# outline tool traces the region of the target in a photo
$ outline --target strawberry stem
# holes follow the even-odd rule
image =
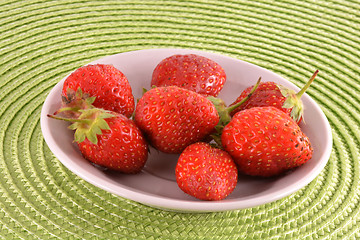
[[[88,124],[92,121],[88,119],[83,119],[71,118],[59,117],[59,116],[47,114],[47,117],[53,118],[53,119],[66,121],[71,122],[78,122]]]
[[[301,97],[309,87],[314,80],[319,71],[320,70],[316,70],[312,76],[306,84],[296,95],[296,97],[300,99]]]
[[[253,87],[249,94],[239,102],[233,105],[228,107],[227,109],[228,113],[230,113],[234,110],[240,106],[249,99],[258,87],[261,81],[261,77],[259,77],[258,81],[256,83]]]
[[[55,113],[65,112],[66,111],[71,111],[76,112],[81,109],[78,107],[65,107],[63,108],[62,108],[56,111],[58,112]]]

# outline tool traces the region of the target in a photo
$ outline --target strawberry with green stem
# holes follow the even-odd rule
[[[74,139],[78,146],[84,158],[95,164],[102,166],[108,169],[119,171],[125,173],[139,173],[147,161],[148,153],[148,146],[140,130],[131,119],[129,119],[122,114],[94,107],[92,104],[96,98],[92,97],[86,97],[79,88],[75,94],[76,98],[66,106],[60,109],[52,115],[47,116],[55,119],[67,121],[73,123],[68,128],[75,130]]]
[[[251,99],[242,105],[233,110],[231,114],[234,115],[236,112],[254,107],[272,106],[277,108],[283,111],[288,114],[299,124],[303,118],[304,107],[302,102],[301,97],[313,82],[315,78],[318,73],[318,70],[316,70],[310,79],[299,92],[296,93],[295,91],[273,82],[264,82],[260,84],[258,88],[253,94]],[[245,89],[232,105],[233,105],[239,102],[248,95],[252,88],[253,87],[249,87]]]
[[[214,139],[219,141],[220,133],[222,129],[230,120],[230,113],[235,106],[227,108],[222,100],[214,97],[206,97],[193,91],[175,86],[168,86],[166,87],[155,87],[146,92],[139,100],[135,110],[135,122],[144,133],[152,146],[161,151],[167,153],[180,153],[189,145],[198,141],[204,140],[210,134],[214,133]],[[237,105],[241,104],[249,98],[251,94]],[[261,77],[257,82],[257,86],[260,82]]]

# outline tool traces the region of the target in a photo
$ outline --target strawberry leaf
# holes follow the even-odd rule
[[[85,130],[85,135],[88,140],[94,144],[97,144],[98,140],[97,138],[97,134],[94,132],[94,128],[92,128],[88,129],[86,132]]]
[[[107,122],[103,119],[98,119],[97,122],[97,126],[101,129],[105,130],[109,130],[110,128]],[[114,117],[112,116],[114,115],[107,117],[108,118]]]
[[[79,87],[76,92],[75,95],[77,99],[79,99],[83,98],[83,93],[81,88]],[[71,93],[69,91],[71,90],[69,89],[68,88],[68,93]]]
[[[299,122],[301,118],[303,115],[304,108],[302,102],[300,101],[301,102],[297,102],[296,106],[295,104],[291,111],[290,116],[297,122]]]
[[[85,136],[84,129],[78,128],[77,128],[74,135],[74,141],[79,143],[84,141],[85,140]]]
[[[90,97],[86,98],[86,103],[89,105],[93,104],[94,100],[95,102],[96,97]]]
[[[300,121],[301,118],[303,114],[303,106],[302,102],[295,91],[287,88],[281,85],[277,85],[280,90],[283,96],[286,98],[282,106],[282,107],[287,109],[291,109],[291,111],[290,115],[293,120],[297,122]]]

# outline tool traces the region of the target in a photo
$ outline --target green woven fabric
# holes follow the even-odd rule
[[[291,1],[198,0],[180,1],[123,1],[109,0],[95,1],[73,0],[0,0],[0,142],[0,239],[7,239],[318,239],[360,239],[360,170],[359,166],[360,144],[360,73],[360,0],[327,1],[323,0]],[[46,144],[41,133],[39,116],[45,98],[54,85],[71,71],[89,62],[107,55],[141,49],[170,47],[196,49],[219,53],[250,62],[270,70],[288,79],[298,86],[302,86],[315,69],[319,69],[320,73],[308,93],[321,107],[331,124],[333,137],[333,149],[328,164],[318,177],[303,189],[281,200],[250,209],[204,214],[177,213],[159,210],[113,195],[86,182],[63,166],[54,156]]]

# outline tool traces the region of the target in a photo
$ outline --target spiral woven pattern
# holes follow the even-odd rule
[[[360,146],[360,2],[356,0],[313,0],[299,1],[283,0],[277,1],[259,0],[255,1],[215,0],[161,1],[155,0],[137,1],[29,0],[0,0],[0,142],[0,239],[319,239],[360,239],[360,170],[359,166]],[[266,68],[288,79],[298,86],[302,86],[315,69],[319,69],[320,73],[308,93],[320,106],[330,122],[333,136],[333,147],[331,156],[325,168],[317,178],[304,188],[286,198],[254,208],[241,210],[203,214],[178,213],[159,210],[113,195],[86,182],[68,170],[54,156],[44,141],[40,127],[40,111],[45,98],[54,85],[71,71],[89,62],[108,55],[134,50],[165,47],[197,49],[228,55]]]

